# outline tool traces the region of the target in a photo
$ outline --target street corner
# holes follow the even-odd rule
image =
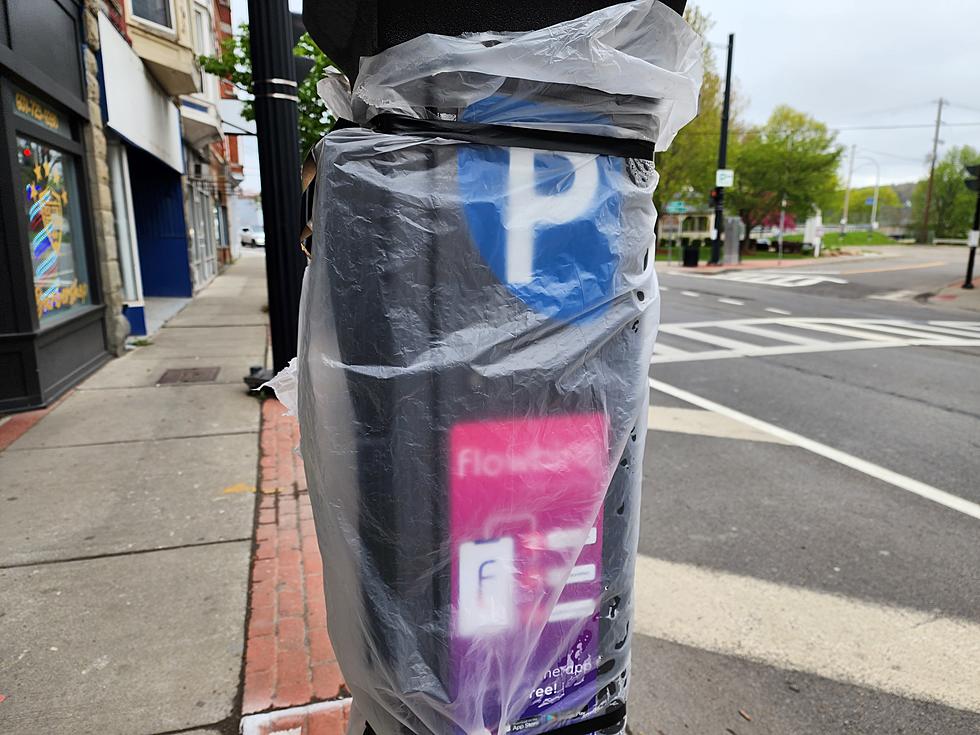
[[[240,735],[345,735],[348,726],[350,711],[350,699],[341,701],[323,702],[272,712],[245,716],[241,721]]]
[[[927,298],[929,303],[946,308],[953,308],[980,312],[980,289],[967,289],[963,287],[963,281],[959,280],[941,289]]]

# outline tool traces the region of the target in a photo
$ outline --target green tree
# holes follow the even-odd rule
[[[332,128],[335,118],[317,95],[316,85],[332,62],[316,45],[308,34],[303,34],[294,49],[294,55],[312,58],[314,63],[312,71],[298,85],[298,111],[301,155],[303,155]],[[250,121],[256,119],[252,101],[253,85],[251,62],[249,25],[243,22],[236,34],[223,40],[216,56],[200,56],[199,61],[204,71],[229,81],[238,89],[247,95],[243,107],[243,117]]]
[[[964,181],[966,177],[965,166],[980,163],[980,151],[969,146],[952,147],[937,164],[935,172],[932,203],[930,210],[929,230],[935,233],[935,237],[948,238],[964,238],[971,227],[973,214],[977,195],[966,188]],[[925,200],[928,183],[927,179],[918,183],[912,198],[913,221],[915,228],[920,228],[923,221]]]
[[[853,224],[864,223],[870,223],[873,207],[874,190],[873,186],[851,189],[848,199],[848,221]],[[901,207],[903,203],[897,193],[891,186],[881,185],[879,192],[878,212],[880,221],[882,212],[887,208]],[[832,202],[825,208],[824,215],[825,222],[832,222],[839,221],[842,211],[845,192],[840,190],[833,195]]]
[[[728,204],[737,211],[745,226],[747,242],[752,229],[767,219],[778,215],[782,198],[787,202],[786,211],[801,221],[806,219],[816,207],[824,208],[831,202],[838,188],[837,171],[843,150],[826,125],[803,113],[782,105],[774,110],[765,125],[742,132],[734,142],[733,151],[735,186],[728,190]]]
[[[661,179],[653,198],[662,213],[667,202],[677,195],[682,195],[688,200],[707,201],[709,192],[713,188],[719,144],[723,98],[723,79],[719,76],[711,49],[705,38],[713,25],[709,15],[692,6],[685,12],[685,18],[704,41],[703,51],[704,75],[699,101],[698,116],[677,134],[669,150],[658,154],[656,164]],[[734,124],[730,120],[730,131]]]

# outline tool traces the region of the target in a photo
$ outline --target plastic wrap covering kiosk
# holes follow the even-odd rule
[[[480,10],[430,4],[307,2],[305,22],[318,43],[350,72],[352,60],[364,54],[350,98],[349,125],[328,135],[318,147],[311,261],[304,280],[295,378],[304,457],[324,568],[330,635],[353,699],[350,735],[457,735],[620,732],[625,728],[635,561],[648,395],[648,370],[660,314],[652,255],[656,174],[652,159],[695,114],[701,74],[701,44],[676,12],[654,0],[604,7],[600,2],[498,3]],[[450,34],[497,27],[509,30],[460,36],[416,35],[428,30]]]

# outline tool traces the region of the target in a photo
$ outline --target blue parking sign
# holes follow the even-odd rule
[[[458,153],[458,179],[467,222],[480,255],[498,279],[516,296],[537,313],[560,320],[580,318],[604,307],[612,299],[619,259],[618,246],[621,235],[621,195],[622,159],[591,154],[480,146],[461,146]],[[540,106],[534,106],[534,117],[554,119]],[[507,111],[513,115],[514,104]]]

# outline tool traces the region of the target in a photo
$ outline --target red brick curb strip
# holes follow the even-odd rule
[[[68,392],[48,406],[42,409],[15,414],[5,417],[0,416],[0,452],[5,450],[65,400],[74,390]]]
[[[285,408],[276,400],[263,402],[260,446],[259,498],[255,532],[256,546],[252,562],[245,662],[242,732],[302,735],[341,735],[346,728],[346,712],[336,700],[348,695],[327,633],[325,604],[322,587],[322,569],[302,460],[294,450],[299,444],[299,426],[294,418],[285,416]],[[245,730],[246,724],[260,721],[248,716],[267,712],[261,719],[263,729]],[[303,707],[317,701],[331,706]]]

